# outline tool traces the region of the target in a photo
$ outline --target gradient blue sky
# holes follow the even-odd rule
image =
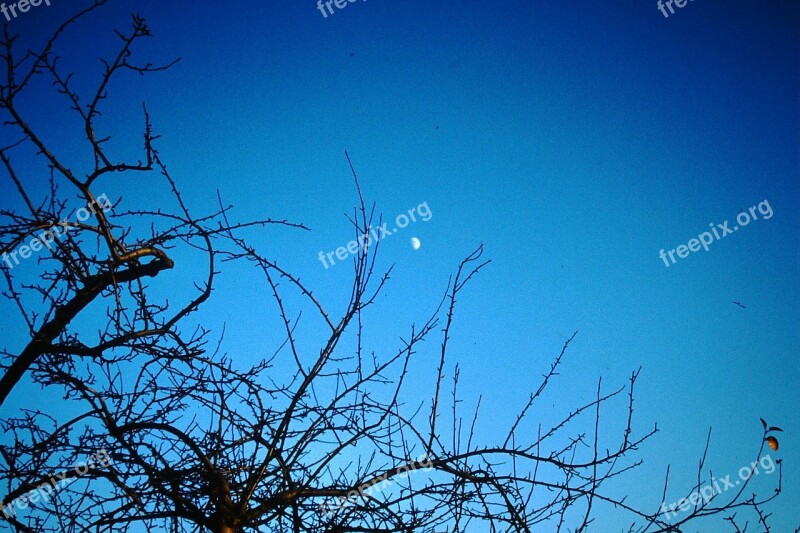
[[[344,216],[358,200],[343,150],[349,150],[366,195],[389,220],[425,201],[434,215],[428,222],[417,222],[383,241],[381,265],[396,264],[391,282],[372,312],[371,342],[376,351],[393,349],[412,322],[421,323],[433,310],[456,264],[480,242],[493,263],[462,293],[453,334],[452,363],[459,362],[466,408],[483,393],[483,439],[500,438],[571,331],[580,331],[538,417],[545,425],[593,396],[599,375],[608,389],[625,384],[631,371],[641,366],[635,417],[640,432],[657,422],[661,432],[639,451],[645,465],[615,488],[634,502],[658,507],[666,464],[672,464],[673,484],[666,500],[677,501],[691,484],[708,428],[713,427],[709,467],[730,475],[751,461],[762,439],[759,416],[785,429],[777,457],[784,459],[784,494],[769,508],[776,533],[800,526],[800,442],[798,438],[800,190],[800,3],[788,0],[770,2],[696,0],[665,20],[653,1],[622,2],[464,1],[456,3],[358,1],[324,19],[313,1],[211,3],[116,0],[69,33],[61,54],[89,87],[98,74],[97,56],[133,10],[146,17],[155,35],[136,54],[154,62],[182,57],[171,71],[114,85],[103,121],[123,155],[140,149],[141,101],[146,101],[157,132],[159,149],[195,213],[214,210],[217,191],[236,208],[237,219],[284,218],[308,225],[310,233],[277,228],[250,235],[251,242],[301,277],[333,310],[342,310],[352,271],[347,263],[324,269],[316,254],[347,244],[353,234]],[[276,319],[267,294],[253,298],[258,275],[244,267],[226,269],[202,319],[217,330],[226,325],[226,351],[246,361],[278,347],[270,328]],[[667,268],[657,255],[690,239],[766,199],[775,216],[759,220]],[[32,97],[31,121],[51,130],[50,140],[69,158],[75,146],[66,102],[43,83]],[[36,43],[79,2],[52,0],[53,6],[33,9],[9,24],[28,43]],[[129,183],[104,182],[102,191],[133,206],[159,207],[163,185],[155,176]],[[182,279],[194,268],[188,255],[163,282],[183,292]],[[624,401],[605,414],[611,440],[625,408]],[[3,318],[2,344],[15,347],[15,319]],[[621,528],[600,511],[595,532]],[[20,206],[18,197],[3,193],[2,206]],[[422,380],[412,387],[417,396],[433,389]],[[435,343],[419,356],[434,361]],[[419,251],[408,245],[412,235],[422,240]],[[759,480],[762,495],[773,486]]]

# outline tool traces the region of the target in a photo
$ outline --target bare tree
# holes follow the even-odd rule
[[[8,398],[23,378],[65,398],[66,410],[40,402],[2,419],[7,442],[1,446],[0,475],[7,486],[0,517],[19,531],[127,531],[131,529],[228,532],[249,531],[352,532],[588,530],[598,507],[615,508],[630,531],[679,531],[697,519],[741,508],[753,509],[765,530],[769,516],[760,507],[780,492],[762,499],[744,496],[749,478],[733,496],[696,504],[677,522],[665,518],[659,510],[667,491],[645,512],[608,486],[641,464],[634,454],[658,430],[634,431],[634,389],[639,371],[632,372],[626,386],[609,389],[599,379],[593,399],[575,407],[549,428],[536,423],[537,404],[554,379],[575,333],[566,341],[514,421],[495,442],[482,443],[477,430],[481,400],[469,414],[460,412],[459,366],[451,364],[449,347],[457,300],[470,280],[488,265],[480,246],[461,261],[426,321],[410,329],[395,349],[365,346],[372,303],[390,278],[375,267],[379,241],[360,247],[354,258],[350,299],[338,314],[330,311],[303,282],[245,240],[248,228],[306,229],[302,224],[268,219],[237,223],[221,200],[215,212],[197,217],[190,211],[155,146],[156,136],[145,108],[141,161],[119,162],[106,149],[108,139],[95,126],[111,80],[127,74],[150,74],[168,67],[133,62],[134,48],[151,34],[143,18],[135,15],[87,101],[72,88],[72,74],[61,71],[55,49],[65,29],[107,2],[98,0],[61,25],[40,51],[17,54],[14,37],[6,31],[2,46],[6,74],[0,87],[0,107],[7,118],[3,128],[18,139],[0,150],[3,169],[27,209],[1,211],[0,240],[4,296],[14,303],[27,329],[22,349],[3,351],[0,403],[6,411]],[[220,349],[223,339],[193,321],[192,314],[210,298],[219,266],[234,261],[255,267],[282,325],[281,340],[273,355],[251,365],[234,364]],[[72,170],[27,119],[19,97],[38,79],[47,78],[81,121],[83,140],[92,162],[81,174]],[[129,208],[97,191],[123,190],[127,179],[141,173],[158,173],[170,192],[174,210]],[[174,250],[203,253],[207,268],[190,301],[176,302],[164,285],[151,286],[171,270],[186,272]],[[405,387],[425,340],[435,341],[436,366],[429,399],[411,403]],[[374,206],[368,207],[359,189],[351,220],[356,237],[367,243],[370,229],[381,224]],[[601,438],[601,410],[612,409],[625,414],[625,427],[613,442]],[[38,276],[31,279],[14,263],[39,242]],[[49,174],[50,193],[42,198],[32,195],[33,174]],[[302,341],[297,334],[307,321],[324,332],[319,341]],[[102,450],[110,460],[82,471],[71,467]],[[33,148],[35,159],[21,164],[25,148]],[[734,531],[742,531],[734,515],[726,517]],[[703,482],[704,458],[698,470],[697,490]],[[82,325],[88,319],[96,325],[92,334]],[[300,322],[300,309],[311,315]]]

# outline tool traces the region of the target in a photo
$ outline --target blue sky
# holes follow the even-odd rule
[[[444,6],[429,2],[358,1],[324,18],[311,0],[269,3],[245,0],[222,7],[196,3],[116,0],[67,35],[61,54],[87,88],[98,74],[97,52],[113,40],[112,27],[125,27],[131,10],[146,16],[154,35],[136,54],[154,62],[182,58],[170,71],[113,85],[103,121],[122,154],[140,147],[141,102],[145,100],[160,139],[157,146],[195,212],[214,210],[218,190],[240,220],[268,217],[304,223],[312,232],[274,228],[249,235],[249,240],[299,276],[333,309],[342,309],[351,274],[349,263],[323,268],[317,255],[347,244],[353,234],[344,216],[358,200],[344,153],[348,149],[366,195],[389,220],[426,201],[433,217],[411,224],[382,243],[380,265],[396,265],[390,284],[372,312],[374,349],[390,350],[413,322],[420,323],[431,313],[459,261],[482,242],[492,263],[461,295],[451,354],[459,364],[466,406],[484,394],[482,435],[488,441],[502,434],[570,333],[580,331],[538,417],[546,424],[593,396],[599,375],[608,389],[625,384],[630,372],[641,366],[636,405],[636,426],[643,432],[657,422],[661,432],[639,452],[646,463],[617,488],[636,502],[658,506],[666,464],[672,464],[674,486],[666,500],[680,499],[677,487],[690,487],[708,428],[713,427],[709,464],[715,472],[732,473],[751,461],[761,442],[760,416],[785,429],[777,456],[784,460],[783,496],[769,508],[775,532],[800,526],[798,407],[799,290],[800,5],[792,1],[761,2],[696,0],[665,19],[653,2],[465,2]],[[268,326],[276,319],[265,291],[263,303],[251,296],[258,274],[236,265],[225,271],[202,319],[215,328],[226,327],[226,351],[244,359],[276,344]],[[765,200],[774,212],[666,268],[659,254],[689,240]],[[69,159],[74,145],[67,105],[44,83],[32,95],[31,121],[50,128],[50,138]],[[69,2],[53,0],[53,6],[33,9],[9,24],[27,42],[36,43],[74,7]],[[159,206],[163,185],[155,176],[131,182],[104,181],[102,192],[136,206]],[[162,282],[180,292],[193,265],[189,256]],[[13,346],[13,318],[2,328],[3,345]],[[14,195],[2,194],[3,207],[22,205]],[[412,386],[417,395],[432,389],[422,380]],[[419,237],[422,247],[413,251],[409,238]]]

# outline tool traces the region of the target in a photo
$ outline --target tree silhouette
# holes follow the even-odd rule
[[[130,74],[151,74],[170,66],[134,62],[135,45],[151,35],[145,20],[135,14],[87,100],[73,88],[73,74],[62,71],[55,51],[66,29],[107,3],[97,0],[61,25],[40,51],[18,54],[7,26],[2,44],[5,75],[0,90],[5,132],[17,139],[0,150],[5,175],[26,211],[3,210],[0,237],[4,297],[14,303],[27,329],[21,349],[3,351],[0,393],[5,433],[0,473],[7,486],[0,517],[18,531],[199,531],[384,532],[588,530],[597,508],[614,508],[629,531],[679,531],[697,519],[739,508],[752,509],[765,530],[769,516],[760,507],[779,493],[760,499],[744,496],[749,479],[731,496],[720,495],[692,506],[679,521],[665,519],[660,509],[666,495],[653,497],[653,509],[640,510],[607,485],[640,465],[635,453],[658,429],[634,430],[634,389],[639,371],[633,371],[626,386],[608,390],[599,379],[593,400],[575,406],[549,428],[536,423],[535,407],[555,378],[575,333],[562,346],[512,425],[485,444],[477,434],[479,407],[462,414],[458,392],[459,366],[451,364],[449,348],[457,301],[472,279],[488,265],[480,245],[461,261],[426,322],[410,328],[396,348],[365,346],[371,307],[390,277],[375,268],[380,241],[359,248],[354,257],[350,298],[337,314],[300,280],[246,241],[246,231],[255,227],[305,231],[304,225],[283,220],[231,221],[231,208],[222,204],[211,214],[194,215],[160,156],[147,108],[143,108],[143,147],[140,161],[118,163],[96,123],[112,80]],[[232,261],[250,265],[263,276],[263,286],[282,325],[282,341],[271,356],[246,366],[220,352],[221,338],[192,319],[211,296],[220,267]],[[80,121],[88,162],[82,172],[73,171],[48,137],[29,123],[24,95],[40,79],[48,80]],[[170,192],[173,210],[127,207],[119,191],[140,174],[157,174]],[[174,258],[187,253],[202,254],[205,268],[192,297],[180,303],[161,280],[169,271],[192,272]],[[434,340],[437,363],[429,398],[412,405],[404,391],[419,350],[429,353]],[[66,408],[32,398],[28,406],[9,414],[9,397],[24,378],[65,400]],[[351,220],[357,239],[381,223],[374,206],[368,207],[359,188]],[[624,430],[613,440],[601,438],[601,411],[607,407],[624,415]],[[298,338],[299,309],[324,333],[319,344]],[[80,470],[73,465],[101,455],[109,460]],[[38,183],[49,174],[49,194],[35,193]],[[691,494],[703,484],[704,453]],[[741,531],[734,514],[726,517],[734,531]]]

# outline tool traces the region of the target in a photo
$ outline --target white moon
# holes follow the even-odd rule
[[[412,248],[417,251],[421,246],[421,241],[416,237],[412,237],[410,240]]]

